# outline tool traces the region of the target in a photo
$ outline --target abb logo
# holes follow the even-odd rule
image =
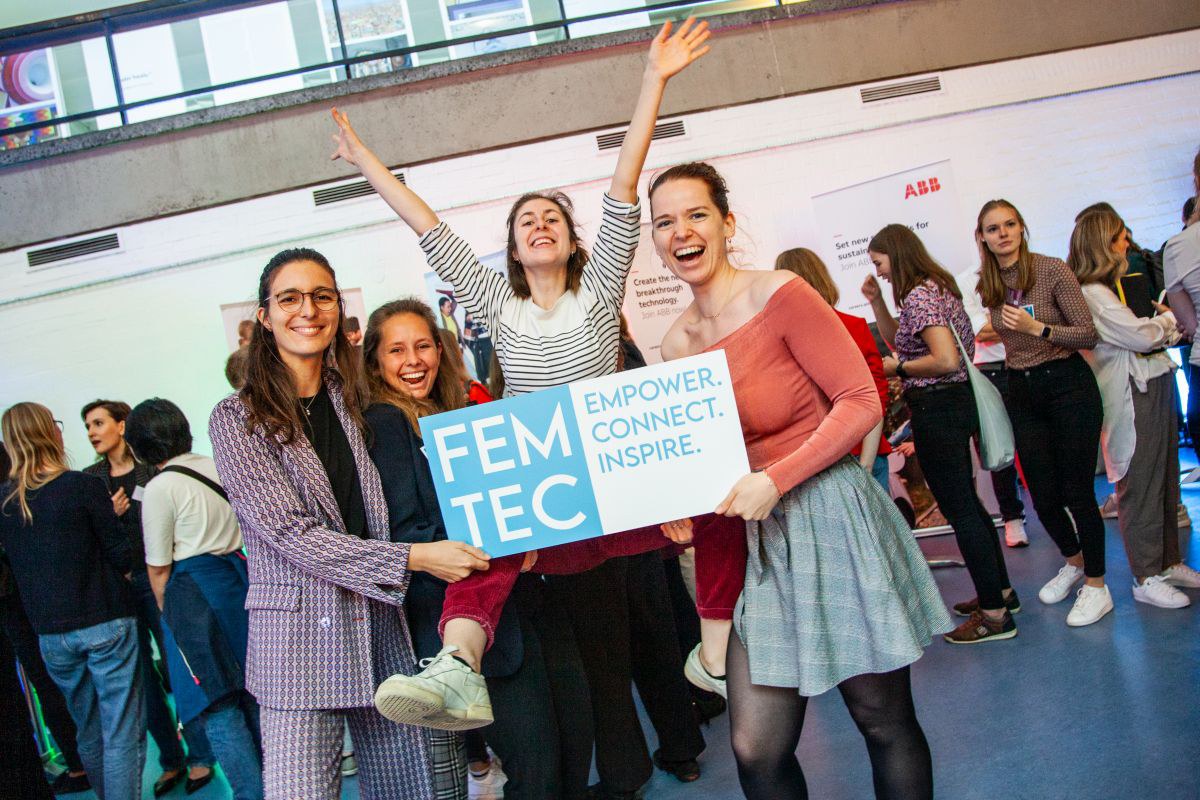
[[[916,181],[916,184],[907,184],[904,199],[939,191],[941,187],[937,177],[932,177],[927,180]]]

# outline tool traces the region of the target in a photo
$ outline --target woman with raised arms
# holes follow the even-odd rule
[[[917,660],[931,637],[952,627],[929,569],[902,516],[878,483],[847,454],[881,419],[879,403],[865,360],[831,307],[806,282],[787,272],[739,270],[730,263],[726,243],[736,233],[723,178],[708,164],[690,163],[667,169],[651,182],[650,197],[654,245],[663,263],[691,287],[694,298],[661,343],[664,358],[675,359],[723,348],[727,356],[752,471],[737,482],[716,512],[746,519],[750,557],[726,660],[732,741],[742,788],[747,798],[807,798],[805,778],[795,755],[809,698],[836,686],[867,743],[877,798],[919,800],[932,797],[931,756],[913,706],[908,665]],[[698,540],[696,561],[720,557],[718,538]]]

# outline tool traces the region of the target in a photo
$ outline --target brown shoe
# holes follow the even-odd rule
[[[952,631],[944,635],[944,639],[950,644],[973,644],[985,641],[1009,639],[1017,636],[1017,629],[1010,613],[1006,610],[1001,619],[996,621],[992,621],[979,611],[974,612],[969,618]]]
[[[953,609],[954,613],[960,616],[968,617],[980,610],[978,597],[974,597],[970,599],[953,605]],[[1020,601],[1014,589],[1004,600],[1005,607],[1012,614],[1018,613],[1021,609]]]

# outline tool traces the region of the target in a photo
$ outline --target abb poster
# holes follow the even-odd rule
[[[978,262],[971,220],[963,216],[959,207],[951,161],[945,160],[814,196],[813,206],[820,238],[814,247],[826,263],[839,290],[841,310],[873,320],[874,316],[859,290],[866,276],[875,272],[867,252],[867,243],[885,224],[902,223],[917,233],[933,257],[954,276]],[[885,283],[884,294],[891,306],[891,290]]]

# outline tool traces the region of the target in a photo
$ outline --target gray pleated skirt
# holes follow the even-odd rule
[[[796,688],[803,696],[815,696],[858,674],[888,672],[915,662],[933,637],[953,627],[930,570],[906,522],[887,493],[855,460],[845,458],[786,493],[767,520],[746,522],[749,554],[744,590],[734,613],[734,625],[748,652],[751,680],[756,685]]]

